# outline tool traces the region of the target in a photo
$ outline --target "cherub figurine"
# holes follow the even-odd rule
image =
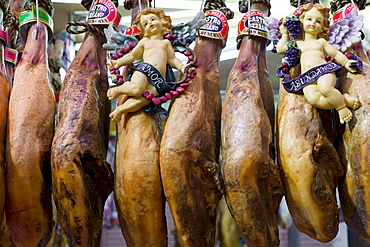
[[[171,89],[164,79],[166,73],[167,65],[184,73],[186,66],[179,59],[175,57],[175,52],[169,40],[163,38],[166,34],[171,33],[170,29],[172,21],[170,17],[165,15],[164,11],[160,9],[150,8],[145,8],[135,20],[135,25],[137,25],[141,32],[142,38],[131,52],[116,60],[107,61],[107,65],[115,67],[117,70],[120,66],[131,64],[134,60],[143,59],[143,62],[138,65],[135,69],[130,80],[119,86],[109,89],[107,93],[109,100],[112,100],[123,94],[130,97],[121,105],[117,106],[115,110],[109,115],[114,122],[119,122],[123,113],[134,112],[142,108],[151,102],[142,96],[144,92],[148,92],[157,95],[161,92]]]
[[[336,80],[336,75],[334,71],[324,71],[332,66],[326,62],[327,56],[332,57],[333,61],[342,65],[351,73],[358,72],[353,66],[357,61],[348,59],[347,56],[340,52],[327,42],[327,38],[329,33],[329,8],[317,3],[315,4],[306,4],[299,9],[299,19],[301,23],[302,32],[300,37],[296,40],[296,44],[301,53],[300,58],[301,73],[306,73],[310,80],[303,88],[303,92],[305,97],[309,103],[318,108],[325,109],[331,109],[335,108],[339,114],[340,121],[342,124],[352,119],[352,113],[347,107],[355,109],[359,107],[359,100],[348,94],[343,94],[335,88]],[[282,35],[276,47],[277,53],[283,53],[287,51],[287,45],[289,41],[289,36],[287,28],[283,25],[280,25],[280,31]]]

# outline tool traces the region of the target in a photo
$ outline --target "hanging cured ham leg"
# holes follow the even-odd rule
[[[281,86],[278,108],[277,130],[279,162],[282,168],[285,188],[286,190],[286,201],[294,223],[298,230],[321,242],[329,242],[337,235],[338,229],[338,206],[336,200],[336,189],[339,179],[343,172],[338,155],[333,145],[333,132],[331,123],[332,119],[329,110],[320,110],[312,106],[306,98],[307,93],[303,88],[304,96],[301,92],[295,93],[289,93]],[[290,72],[292,78],[297,78],[305,68],[304,53],[301,57],[301,64],[295,67]],[[307,35],[304,37],[309,37],[310,30],[304,29],[301,31]],[[281,38],[278,44],[287,37],[283,35],[285,38]],[[304,17],[304,11],[300,14]],[[305,56],[309,61],[309,55]],[[320,7],[322,5],[314,5]]]
[[[117,125],[117,138],[115,162],[115,190],[114,194],[120,223],[122,232],[128,246],[133,247],[140,247],[144,246],[157,247],[167,246],[167,230],[165,212],[165,203],[159,170],[160,122],[153,116],[149,116],[143,109],[133,113],[125,114]],[[138,1],[125,1],[130,3],[132,10],[133,21],[140,12]],[[122,95],[118,100],[118,105],[123,104],[127,98]],[[147,1],[140,1],[143,8],[147,5]]]
[[[5,147],[6,127],[7,123],[8,109],[10,90],[10,85],[8,77],[6,71],[4,60],[4,49],[5,41],[0,39],[0,223],[2,224],[4,215],[5,191],[6,186],[5,179]],[[3,10],[6,6],[0,6],[0,23],[2,23]],[[0,239],[3,233],[3,232],[1,228],[0,233]]]
[[[285,187],[287,204],[295,225],[298,230],[321,242],[327,242],[331,240],[336,236],[338,229],[338,208],[335,196],[335,191],[339,177],[342,175],[342,168],[337,153],[325,128],[322,118],[325,114],[331,114],[327,111],[320,114],[317,108],[315,108],[306,101],[303,95],[289,93],[281,86],[278,104],[278,109],[277,130],[279,162],[282,168]]]
[[[260,49],[265,49],[266,43],[265,39],[253,36],[249,38],[245,36],[242,41],[238,58],[229,75],[222,115],[222,140],[223,170],[226,193],[226,200],[237,224],[246,239],[248,246],[279,246],[278,223],[278,207],[284,192],[279,168],[274,162],[274,152],[271,121],[266,111],[273,100],[264,98],[262,92],[268,90],[272,90],[270,85],[266,84],[263,73],[265,69],[264,62],[258,60]],[[267,13],[267,8],[265,4],[253,4],[251,9],[256,9]],[[272,96],[272,91],[268,94]]]
[[[343,180],[341,180],[339,189],[342,209],[345,221],[351,230],[366,240],[370,240],[370,229],[368,226],[370,222],[370,202],[367,198],[370,193],[367,185],[368,178],[367,171],[369,171],[368,152],[370,145],[368,138],[370,134],[368,130],[368,116],[365,114],[368,110],[368,102],[370,102],[369,94],[370,92],[368,82],[370,80],[369,71],[370,70],[369,61],[366,55],[363,51],[362,45],[359,44],[351,48],[361,58],[364,63],[364,70],[362,74],[353,75],[349,75],[343,78],[341,89],[346,92],[356,95],[360,99],[361,107],[354,112],[354,120],[345,127],[339,151],[340,153],[342,162],[345,166],[346,174]]]
[[[49,241],[52,227],[52,211],[50,183],[50,153],[53,134],[55,107],[54,95],[50,86],[47,61],[47,48],[48,34],[46,25],[40,23],[38,28],[35,24],[30,28],[22,57],[15,72],[13,87],[9,103],[9,108],[6,155],[7,171],[7,190],[6,213],[7,223],[14,242],[19,246],[43,246]]]
[[[166,124],[161,146],[161,154],[160,158],[162,179],[166,198],[177,228],[186,246],[213,246],[215,241],[215,225],[218,203],[222,196],[222,191],[220,177],[220,168],[218,164],[220,125],[221,102],[219,92],[218,72],[217,68],[222,45],[221,41],[198,37],[194,50],[199,62],[198,72],[191,85],[181,97],[177,98],[171,108],[170,114]]]
[[[356,96],[361,101],[361,107],[354,111],[354,119],[346,125],[344,130],[337,131],[343,134],[340,143],[339,153],[341,158],[342,163],[345,167],[345,177],[340,181],[339,192],[342,210],[345,221],[349,228],[362,238],[369,241],[370,239],[370,202],[369,198],[370,194],[369,183],[369,169],[370,171],[369,154],[370,144],[369,139],[370,135],[369,126],[370,117],[366,114],[369,110],[370,94],[369,80],[370,82],[370,65],[369,60],[364,51],[361,42],[348,49],[362,59],[363,63],[363,72],[359,74],[344,74],[340,79],[340,90]]]
[[[197,37],[194,50],[198,62],[197,74],[190,85],[181,97],[176,98],[175,102],[171,105],[169,117],[166,123],[161,145],[160,161],[162,178],[165,195],[178,231],[185,246],[215,246],[215,225],[217,213],[217,207],[223,193],[220,170],[218,163],[220,143],[221,98],[220,97],[218,64],[223,45],[222,41],[204,37]]]
[[[107,72],[105,68],[106,54],[102,46],[106,41],[103,35],[92,32],[87,32],[81,47],[68,70],[62,86],[58,111],[58,122],[53,140],[52,153],[53,194],[59,214],[60,221],[68,240],[70,246],[99,246],[101,237],[103,209],[105,201],[112,190],[112,172],[110,166],[105,160],[108,144],[108,129],[110,104],[106,96],[108,88]]]

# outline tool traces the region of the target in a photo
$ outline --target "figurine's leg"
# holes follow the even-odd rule
[[[317,84],[312,84],[308,85],[303,88],[303,92],[307,101],[312,105],[318,108],[323,109],[332,109],[335,107],[334,106],[328,103],[326,99],[321,93],[318,88]]]
[[[317,84],[320,92],[325,98],[328,103],[329,104],[333,106],[338,111],[340,119],[340,122],[343,123],[349,121],[352,117],[352,113],[347,107],[345,103],[345,98],[340,91],[335,88],[336,77],[334,73],[330,73],[322,76],[317,80]]]
[[[132,97],[126,100],[123,104],[116,107],[115,109],[109,116],[112,120],[114,122],[118,123],[121,119],[122,115],[127,113],[130,112],[134,112],[139,110],[150,103],[150,102],[151,101],[147,100],[141,96],[137,97]]]
[[[359,102],[358,98],[352,96],[346,93],[344,95],[343,93],[345,103],[347,107],[350,107],[354,109],[354,110],[358,108],[360,105],[360,100]]]
[[[130,96],[141,96],[143,92],[147,89],[146,88],[149,83],[146,76],[140,72],[134,72],[133,77],[132,75],[131,81],[128,81],[121,85],[110,89],[108,90],[107,95],[109,100],[112,100],[123,94]]]
[[[340,123],[343,124],[345,122],[347,122],[351,120],[352,118],[352,112],[345,106],[340,108],[341,107],[336,108],[336,109],[338,112],[340,120]]]

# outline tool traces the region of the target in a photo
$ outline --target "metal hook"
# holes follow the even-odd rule
[[[38,37],[40,24],[39,15],[39,4],[38,0],[36,0],[36,34],[35,39],[39,38]]]
[[[141,14],[142,10],[141,0],[138,0],[139,6],[139,11]]]
[[[251,28],[250,23],[250,16],[251,18],[250,14],[251,6],[250,0],[248,0],[248,38],[250,38],[250,32]]]
[[[203,8],[204,0],[202,0],[200,8],[200,12],[201,12]]]

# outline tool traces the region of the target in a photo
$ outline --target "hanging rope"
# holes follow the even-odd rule
[[[18,35],[19,25],[19,17],[11,12],[9,6],[5,9],[5,12],[3,9],[4,15],[3,22],[3,26],[8,33],[8,34],[10,38],[7,42],[7,47],[15,50],[19,47],[20,41],[20,36]]]
[[[218,10],[222,12],[228,20],[233,18],[234,16],[234,12],[227,8],[225,3],[221,0],[207,0],[205,4],[204,3],[203,12],[205,12],[211,10]]]
[[[0,0],[0,7],[3,12],[3,14],[6,10],[8,6],[8,3],[5,2],[5,0]]]
[[[38,6],[39,8],[43,8],[50,16],[53,16],[53,10],[54,12],[53,6],[50,0],[39,0],[38,2]],[[32,3],[35,7],[36,5],[36,0],[30,0],[26,2],[24,8],[25,11],[30,11],[32,8]]]
[[[331,12],[334,13],[341,8],[350,3],[352,3],[356,4],[359,9],[360,10],[361,10],[365,9],[366,5],[366,0],[352,0],[354,1],[348,0],[334,0],[330,2],[331,8]]]
[[[93,25],[88,24],[87,22],[77,21],[73,21],[66,24],[66,31],[71,34],[79,34],[84,33],[88,31],[92,31],[102,36],[105,36],[104,32],[97,27]],[[81,0],[81,4],[85,7],[86,10],[90,10],[91,7],[94,2],[94,0]],[[118,7],[118,0],[111,0],[116,7]],[[74,27],[84,27],[81,29],[77,30],[73,30]]]
[[[84,33],[90,30],[91,30],[103,36],[104,36],[104,32],[100,30],[100,29],[95,26],[89,24],[85,22],[75,21],[67,23],[66,27],[66,31],[71,34],[79,34]],[[76,26],[84,27],[83,29],[77,30],[72,30],[73,27],[78,27]]]
[[[291,7],[292,6],[293,6],[297,8],[302,5],[309,3],[313,4],[318,3],[319,3],[319,0],[300,0],[302,1],[296,0],[290,0]]]
[[[247,13],[248,11],[248,4],[258,3],[262,3],[266,5],[267,5],[268,9],[268,15],[269,17],[271,13],[270,11],[271,7],[270,0],[249,0],[251,1],[245,0],[241,0],[238,2],[239,6],[239,11],[242,13]]]

